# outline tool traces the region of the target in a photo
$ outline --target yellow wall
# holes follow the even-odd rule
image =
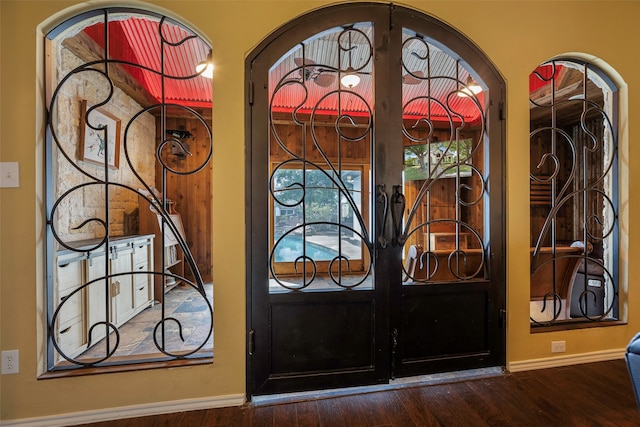
[[[0,420],[6,420],[165,401],[244,393],[245,382],[244,175],[242,171],[244,151],[244,59],[251,49],[277,27],[299,15],[331,1],[221,1],[157,0],[145,4],[122,1],[116,3],[157,7],[198,29],[213,44],[216,69],[214,84],[214,201],[225,201],[214,206],[215,358],[213,365],[45,380],[38,380],[38,352],[42,347],[42,315],[36,309],[43,285],[42,162],[43,115],[41,81],[36,72],[41,60],[39,25],[69,7],[83,7],[106,4],[102,2],[0,0],[0,160],[20,162],[20,189],[0,189],[0,349],[20,349],[20,374],[0,376]],[[507,82],[507,223],[508,307],[507,355],[509,363],[550,357],[550,340],[567,340],[567,355],[624,348],[633,334],[640,329],[640,292],[635,290],[640,272],[640,263],[628,262],[637,257],[639,235],[633,229],[634,218],[640,217],[640,207],[627,196],[636,192],[639,180],[632,170],[640,170],[640,159],[629,156],[626,141],[640,129],[639,120],[628,120],[628,131],[621,140],[621,166],[630,170],[624,173],[621,204],[622,232],[632,236],[622,240],[621,265],[623,274],[629,276],[629,323],[625,326],[547,333],[530,334],[528,299],[529,228],[528,219],[528,161],[528,75],[538,64],[551,57],[568,52],[584,52],[604,60],[620,74],[630,89],[629,118],[640,118],[637,93],[632,92],[640,83],[640,68],[633,50],[640,16],[640,2],[410,1],[402,3],[437,17],[466,34],[493,60]],[[220,245],[215,242],[238,242],[233,245]]]

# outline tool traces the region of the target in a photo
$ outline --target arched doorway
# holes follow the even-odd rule
[[[392,377],[504,365],[505,351],[503,322],[505,283],[504,249],[503,126],[504,83],[487,58],[460,34],[435,19],[409,9],[386,4],[362,3],[329,7],[304,16],[280,28],[248,57],[250,154],[247,166],[248,222],[248,395],[254,395],[388,382]]]

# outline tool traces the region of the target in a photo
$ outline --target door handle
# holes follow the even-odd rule
[[[392,220],[394,228],[394,240],[392,244],[402,246],[406,242],[406,236],[403,232],[403,217],[406,205],[406,199],[402,191],[402,185],[395,185],[393,188],[394,190],[392,198],[392,204],[391,208]]]
[[[385,184],[377,185],[376,196],[376,203],[382,205],[382,222],[376,226],[380,228],[377,238],[377,243],[380,247],[384,249],[388,246],[388,240],[386,237],[386,226],[389,207],[388,195],[385,190]]]

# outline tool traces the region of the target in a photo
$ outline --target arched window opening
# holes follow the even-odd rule
[[[531,283],[530,314],[532,326],[544,326],[562,323],[588,323],[618,320],[618,204],[617,137],[618,133],[617,112],[617,88],[603,72],[591,64],[573,59],[559,59],[540,65],[530,76],[530,173],[531,184],[530,201],[531,223]]]
[[[111,8],[91,11],[65,21],[46,35],[47,117],[46,171],[47,187],[47,314],[48,326],[47,367],[48,371],[101,367],[145,362],[211,358],[213,353],[213,332],[211,266],[211,114],[212,98],[211,81],[197,64],[211,64],[211,47],[190,29],[169,18],[141,10]]]

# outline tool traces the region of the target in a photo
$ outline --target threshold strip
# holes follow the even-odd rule
[[[254,406],[258,406],[298,402],[312,400],[325,399],[351,395],[387,391],[404,388],[424,386],[457,382],[504,375],[506,371],[501,367],[489,367],[476,369],[400,378],[393,379],[387,384],[373,385],[343,388],[278,394],[258,396],[253,396],[251,402]]]

